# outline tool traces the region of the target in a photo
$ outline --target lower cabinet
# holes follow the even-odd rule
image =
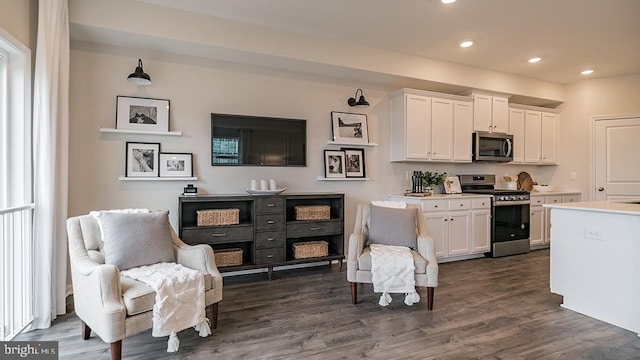
[[[573,193],[555,194],[543,195],[538,193],[536,194],[531,194],[530,217],[530,243],[532,248],[548,247],[551,241],[550,234],[551,236],[550,226],[551,228],[550,213],[551,210],[543,207],[544,204],[549,204],[569,202],[579,202],[582,196],[578,193]]]
[[[267,267],[270,278],[274,266],[279,266],[303,263],[338,260],[341,268],[344,257],[344,194],[289,194],[256,196],[244,195],[202,195],[190,197],[180,196],[178,201],[179,223],[179,235],[184,242],[190,244],[209,244],[214,250],[231,249],[242,250],[242,262],[227,264],[222,263],[218,264],[220,271],[236,271]],[[236,223],[228,225],[198,225],[198,210],[239,209],[239,215]],[[329,253],[313,257],[295,258],[292,244],[310,241],[326,241]],[[297,220],[295,207],[306,205],[320,205],[328,209],[328,216],[323,216],[316,220]]]
[[[427,199],[418,199],[399,196],[389,196],[390,200],[402,201],[419,205],[422,210],[428,234],[434,238],[436,254],[439,261],[450,261],[481,256],[489,250],[491,231],[491,196],[445,197],[434,197]]]

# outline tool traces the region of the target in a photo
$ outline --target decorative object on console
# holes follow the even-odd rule
[[[449,194],[457,194],[462,192],[461,187],[461,185],[458,176],[454,176],[450,177],[447,177],[445,181],[444,182],[444,188],[446,193]]]
[[[436,189],[436,186],[443,184],[447,177],[447,172],[440,173],[427,171],[423,173],[424,175],[423,180],[423,184],[425,188],[424,190],[428,192]]]
[[[294,259],[303,259],[319,257],[325,257],[329,255],[328,248],[328,243],[325,241],[310,241],[308,242],[301,242],[293,243],[292,246],[293,255]]]
[[[160,177],[193,177],[192,160],[192,153],[160,153],[159,162],[160,163],[159,172]]]
[[[518,180],[517,181],[519,190],[525,190],[530,192],[532,189],[534,184],[532,179],[530,175],[526,172],[522,172],[517,175]]]
[[[366,100],[363,94],[363,93],[362,89],[357,89],[355,93],[354,97],[348,99],[348,105],[352,107],[369,107],[370,105]],[[360,97],[358,98],[358,92],[360,92]],[[356,102],[356,98],[359,99]]]
[[[214,256],[217,268],[218,267],[233,266],[242,265],[243,261],[243,250],[240,248],[230,248],[224,249],[214,250]]]
[[[216,209],[198,210],[196,211],[197,217],[197,226],[213,226],[232,225],[239,224],[239,214],[240,210],[236,208],[232,208],[228,209]]]
[[[300,205],[300,206],[294,206],[295,218],[296,221],[307,220],[328,220],[331,218],[330,214],[331,208],[327,205]]]
[[[336,150],[324,150],[324,156],[325,178],[346,178],[345,165],[345,152]]]
[[[197,187],[194,187],[193,184],[188,184],[183,190],[183,196],[196,196],[198,191]]]
[[[359,114],[339,112],[331,112],[333,141],[338,143],[357,144],[369,144],[367,117],[365,114]]]
[[[158,132],[169,132],[169,109],[170,101],[163,99],[156,99],[135,97],[117,96],[116,123],[116,129],[123,130],[134,130]]]
[[[358,148],[343,148],[341,149],[345,154],[345,167],[346,171],[345,174],[347,178],[353,177],[356,178],[365,178],[365,160],[364,149]]]
[[[134,72],[129,75],[127,79],[128,82],[138,85],[150,85],[152,82],[149,75],[143,71],[143,64],[141,59],[139,59],[138,64]]]
[[[158,177],[160,143],[128,142],[126,142],[126,146],[125,177]]]

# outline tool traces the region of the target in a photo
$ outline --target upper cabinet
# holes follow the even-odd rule
[[[473,130],[478,131],[504,133],[507,133],[509,128],[509,109],[508,96],[491,95],[482,93],[473,93]]]
[[[509,110],[509,133],[514,135],[514,159],[512,163],[521,164],[530,164],[553,165],[557,164],[558,160],[557,149],[558,145],[558,130],[559,110],[551,109],[515,104],[511,104]]]
[[[471,162],[472,116],[472,99],[468,97],[408,89],[402,89],[390,95],[391,103],[391,161],[429,161],[452,162]]]

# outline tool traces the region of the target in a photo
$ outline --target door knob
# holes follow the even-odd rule
[[[597,190],[601,192],[605,190],[604,189],[603,187],[599,187]]]

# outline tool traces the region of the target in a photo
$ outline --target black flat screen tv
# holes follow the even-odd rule
[[[298,166],[302,167],[306,166],[306,120],[254,116],[211,113],[211,147],[212,151],[211,164],[215,166]]]

